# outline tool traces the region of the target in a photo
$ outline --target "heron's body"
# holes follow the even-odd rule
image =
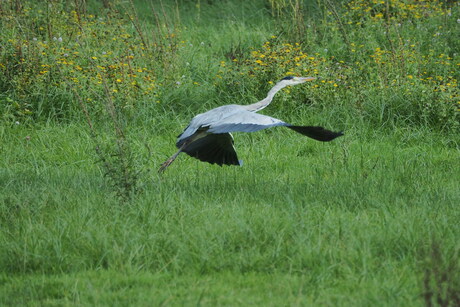
[[[279,82],[271,89],[266,98],[256,103],[249,105],[225,105],[197,115],[193,118],[188,126],[178,138],[176,145],[180,150],[164,163],[160,169],[162,171],[171,164],[180,153],[183,152],[202,161],[220,165],[240,165],[233,143],[233,138],[230,132],[254,132],[259,130],[277,126],[285,126],[295,131],[320,141],[329,141],[339,136],[344,135],[340,132],[332,132],[321,127],[311,126],[294,126],[275,118],[255,113],[264,108],[272,101],[274,95],[281,89],[288,85],[293,85],[302,83],[306,81],[313,80],[315,78],[305,78],[287,77]]]

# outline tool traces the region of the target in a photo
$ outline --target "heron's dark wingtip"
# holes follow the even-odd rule
[[[334,132],[323,128],[324,127],[316,126],[286,126],[289,128],[297,132],[314,139],[319,141],[328,142],[333,140],[336,138],[344,135],[343,131],[338,132]]]

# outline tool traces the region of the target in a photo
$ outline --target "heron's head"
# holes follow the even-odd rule
[[[307,82],[307,81],[311,81],[317,79],[314,77],[297,77],[289,76],[284,78],[280,81],[280,83],[284,83],[286,86],[291,85],[295,85]]]

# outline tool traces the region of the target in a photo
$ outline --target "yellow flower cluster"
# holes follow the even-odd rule
[[[421,53],[418,43],[405,40],[390,48],[384,46],[372,48],[364,44],[350,42],[349,49],[356,61],[338,59],[334,56],[326,56],[328,50],[323,50],[323,53],[307,53],[300,43],[277,43],[273,41],[267,41],[258,49],[254,49],[243,59],[234,58],[231,62],[221,61],[218,79],[229,76],[235,71],[241,76],[255,77],[259,80],[267,80],[268,84],[273,84],[282,77],[287,75],[310,76],[319,76],[320,79],[309,84],[311,90],[329,91],[361,89],[368,87],[400,87],[402,91],[411,91],[414,85],[421,85],[426,91],[443,93],[445,99],[456,101],[460,100],[460,94],[456,70],[459,66],[453,57],[445,54],[436,54],[433,49],[426,53]]]
[[[318,52],[312,53],[307,53],[300,43],[276,43],[276,37],[272,35],[271,40],[265,42],[260,49],[252,50],[246,59],[233,59],[231,66],[220,64],[221,68],[218,73],[219,80],[224,75],[231,75],[231,71],[238,71],[240,76],[256,77],[260,80],[268,80],[268,84],[273,84],[284,76],[322,76],[320,81],[309,83],[311,89],[322,89],[326,88],[333,89],[340,87],[345,88],[353,88],[352,79],[348,77],[351,67],[346,65],[343,61],[337,61],[334,56],[326,57]],[[284,90],[289,92],[289,89]]]
[[[245,63],[250,64],[254,64],[254,71],[260,70],[264,70],[264,66],[277,67],[285,70],[285,75],[292,75],[301,71],[295,68],[305,66],[307,61],[311,62],[309,66],[316,66],[316,62],[312,61],[316,58],[310,56],[301,50],[299,43],[292,44],[286,43],[279,45],[274,45],[268,41],[263,45],[261,50],[255,50],[251,52],[251,58]]]
[[[422,1],[392,0],[351,0],[346,5],[348,9],[345,14],[345,16],[356,18],[366,18],[368,17],[375,20],[396,18],[401,21],[407,19],[419,19],[428,16],[441,16],[449,13],[444,3],[438,0]]]
[[[434,92],[447,92],[451,93],[451,99],[458,99],[460,96],[460,92],[458,88],[458,81],[455,75],[459,65],[455,63],[453,58],[444,54],[436,55],[432,49],[428,55],[422,55],[415,50],[415,45],[410,45],[410,49],[402,49],[397,52],[383,49],[379,47],[375,48],[374,52],[370,56],[378,66],[377,70],[396,71],[401,71],[400,67],[412,67],[411,72],[406,74],[408,84],[413,85],[417,82],[421,82],[431,87]],[[397,83],[397,80],[392,80],[393,84]]]
[[[156,80],[156,72],[147,64],[158,62],[159,53],[166,57],[175,46],[169,42],[175,38],[165,37],[169,44],[146,45],[139,33],[134,32],[131,20],[124,15],[98,17],[65,10],[57,3],[51,1],[48,5],[49,24],[35,15],[41,13],[38,8],[26,7],[20,11],[5,15],[2,32],[5,36],[15,32],[19,23],[23,30],[3,44],[3,53],[0,57],[0,72],[14,89],[15,93],[26,99],[33,86],[48,84],[48,89],[66,86],[88,90],[84,93],[95,96],[85,100],[96,102],[107,87],[111,93],[119,93],[124,97],[146,95],[155,96],[159,90]],[[34,110],[34,106],[24,104],[24,108]],[[34,5],[34,2],[25,2],[25,5]]]

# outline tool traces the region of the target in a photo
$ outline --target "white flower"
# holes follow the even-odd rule
[[[18,121],[16,121],[15,124],[18,125],[21,123]]]
[[[59,37],[57,40],[60,42],[62,42],[63,41],[62,37]]]

